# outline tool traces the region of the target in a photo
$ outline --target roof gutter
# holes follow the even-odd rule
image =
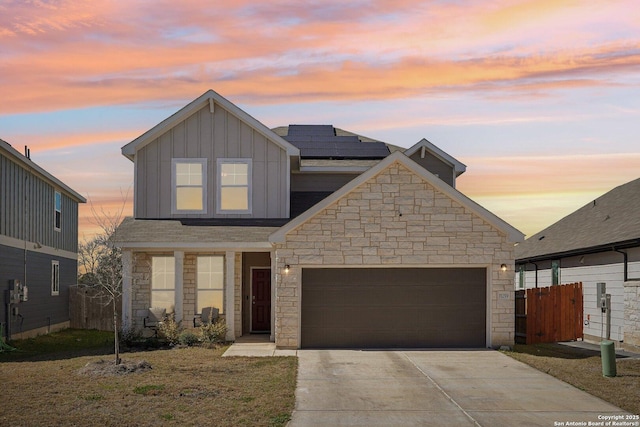
[[[566,257],[585,255],[603,252],[614,251],[619,252],[619,250],[637,247],[640,247],[640,238],[636,238],[636,239],[594,246],[586,248],[583,248],[548,254],[519,258],[515,260],[516,264],[530,263]]]

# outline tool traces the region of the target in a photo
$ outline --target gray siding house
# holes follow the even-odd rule
[[[206,308],[215,307],[227,324],[229,341],[248,334],[268,334],[279,348],[324,347],[492,347],[514,343],[513,247],[524,235],[455,189],[455,180],[466,169],[463,164],[424,139],[408,150],[326,125],[292,125],[270,129],[215,92],[209,91],[122,148],[122,153],[134,163],[134,216],[123,221],[115,236],[122,248],[124,273],[123,326],[142,330],[151,308],[164,308],[186,326]]]
[[[7,142],[0,139],[0,287],[3,291],[3,303],[0,309],[0,320],[3,324],[6,338],[25,337],[69,326],[69,285],[76,283],[78,248],[78,204],[87,202],[83,197],[16,150]],[[27,300],[8,305],[8,292],[18,282],[27,287]]]
[[[640,347],[640,178],[615,188],[519,244],[516,248],[516,287],[521,289],[550,286],[566,283],[583,282],[584,334],[586,340],[599,341],[602,335],[606,335],[606,316],[603,316],[597,296],[597,283],[606,283],[606,294],[610,294],[610,338],[630,346]]]

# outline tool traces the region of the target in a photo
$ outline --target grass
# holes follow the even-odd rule
[[[52,358],[65,358],[70,356],[89,355],[96,355],[113,353],[114,349],[114,336],[113,332],[101,331],[94,331],[68,329],[66,330],[23,340],[14,340],[9,344],[18,350],[0,353],[0,362],[15,360],[44,360]]]
[[[180,426],[200,425],[221,426],[283,426],[289,421],[294,406],[297,365],[297,359],[292,357],[256,358],[220,358],[227,347],[212,349],[198,347],[122,353],[123,359],[131,361],[146,360],[153,367],[149,371],[117,376],[82,376],[77,372],[88,363],[102,359],[111,360],[112,344],[107,338],[111,333],[66,330],[61,333],[10,343],[21,351],[0,353],[0,376],[4,390],[20,390],[16,399],[6,399],[0,412],[0,425],[32,426],[49,425],[71,425],[94,426],[116,425],[139,426],[171,425]]]
[[[616,364],[617,376],[611,378],[602,376],[602,365],[599,351],[593,351],[573,348],[557,344],[536,344],[534,345],[516,345],[513,351],[504,353],[514,358],[604,400],[633,414],[640,414],[640,359],[617,359]]]

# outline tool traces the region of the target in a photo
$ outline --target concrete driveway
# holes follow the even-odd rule
[[[498,352],[490,350],[361,351],[355,350],[298,350],[299,368],[295,409],[289,426],[331,425],[438,426],[565,426],[572,422],[583,423],[605,421],[602,416],[625,414],[622,410]]]

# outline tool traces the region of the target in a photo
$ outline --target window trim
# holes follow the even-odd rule
[[[56,190],[55,192],[54,190],[54,230],[59,232],[60,230],[61,232],[62,218],[62,196],[61,192]],[[60,209],[58,209],[57,202],[58,197],[59,197],[60,203]]]
[[[172,158],[171,171],[171,214],[207,214],[207,170],[208,162],[207,158]],[[197,187],[202,188],[202,203],[203,209],[201,210],[178,209],[177,204],[177,181],[176,168],[179,163],[202,164],[202,186],[179,186],[182,187],[193,188]]]
[[[253,185],[252,178],[252,158],[217,158],[216,176],[217,180],[216,187],[216,214],[252,214],[252,189]],[[246,210],[226,210],[221,207],[222,191],[221,172],[223,164],[247,164],[247,186],[246,184],[248,201]],[[227,187],[234,187],[243,188],[246,186],[224,186]]]
[[[60,269],[58,260],[51,260],[51,296],[59,296],[60,290]]]
[[[222,307],[215,307],[219,309],[219,314],[225,314],[225,299],[226,295],[225,284],[226,257],[223,255],[213,255],[198,255],[196,258],[196,289],[195,308],[196,312],[201,312],[198,310],[199,302],[198,300],[199,292],[221,292],[222,296]],[[222,258],[222,280],[219,288],[201,288],[200,285],[199,274],[200,272],[198,268],[200,258]]]
[[[175,256],[171,255],[151,255],[151,272],[149,284],[149,308],[157,308],[153,306],[153,296],[154,292],[169,292],[173,294],[173,311],[175,311],[175,290],[176,286],[175,279]],[[155,270],[153,265],[155,260],[160,258],[166,258],[171,259],[171,263],[174,267],[173,288],[154,288],[154,279]],[[169,313],[173,312],[167,307],[166,312]]]

